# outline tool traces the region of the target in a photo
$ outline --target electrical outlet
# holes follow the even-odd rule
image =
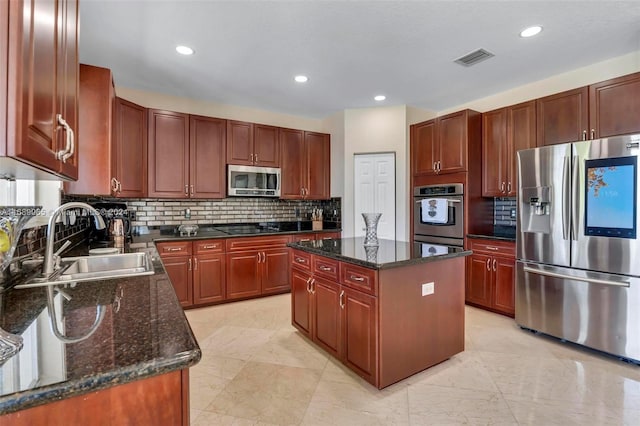
[[[434,282],[428,282],[430,283],[426,283],[422,284],[422,296],[430,295],[434,293]]]
[[[516,217],[516,209],[514,208],[513,207],[510,211],[510,215],[511,219],[515,219]]]

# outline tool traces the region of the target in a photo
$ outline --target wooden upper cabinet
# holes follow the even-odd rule
[[[228,120],[227,124],[227,138],[226,142],[227,146],[226,151],[226,159],[228,164],[245,165],[254,165],[253,158],[253,132],[254,130],[253,123]]]
[[[229,120],[227,126],[227,164],[250,165],[269,167],[279,167],[280,163],[280,147],[278,131],[277,127],[247,122],[235,121]]]
[[[8,38],[2,40],[8,59],[6,79],[7,83],[7,143],[5,155],[11,156],[63,177],[77,179],[78,171],[73,136],[77,136],[78,112],[78,0],[70,0],[54,2],[30,2],[17,0],[2,4],[4,18],[7,22],[3,36]],[[58,158],[57,152],[68,152],[68,157],[64,162]]]
[[[515,196],[517,191],[516,171],[516,154],[518,150],[533,148],[536,144],[536,105],[535,100],[483,113],[482,159],[483,163],[482,172],[482,195],[488,197],[496,197]]]
[[[304,137],[306,153],[306,184],[304,197],[308,199],[330,199],[330,136],[326,134],[311,132],[304,132]]]
[[[437,142],[435,130],[436,124],[436,120],[429,120],[429,121],[417,124],[411,126],[411,131],[410,144],[412,163],[412,175],[435,174],[436,148],[436,142]]]
[[[574,142],[588,138],[588,86],[576,89],[567,91],[542,98],[536,100],[537,114],[537,146],[543,146],[555,144]]]
[[[227,120],[191,115],[189,125],[190,141],[189,145],[190,161],[189,165],[190,175],[189,182],[190,194],[191,198],[224,198],[226,193],[225,180],[226,121]]]
[[[78,180],[64,183],[65,193],[70,194],[111,195],[112,159],[112,144],[114,125],[115,92],[111,70],[99,67],[80,64],[80,92],[79,100],[82,106],[79,112],[77,139],[78,144],[77,151],[79,160],[78,167]]]
[[[115,125],[112,170],[112,194],[119,197],[145,197],[147,192],[147,109],[139,105],[120,98],[116,98],[115,107]]]
[[[637,73],[605,81],[589,86],[589,96],[590,132],[593,128],[593,138],[601,138],[625,134],[640,133],[640,73]]]
[[[305,163],[304,134],[303,130],[285,129],[280,129],[281,161],[280,159],[281,169],[281,198],[290,199],[301,199],[303,195],[302,191],[305,171]]]
[[[148,170],[149,174],[148,189],[148,197],[184,198],[189,196],[189,115],[168,111],[150,109],[148,127]]]
[[[517,151],[536,147],[536,101],[529,101],[512,106],[507,109],[507,151],[506,155],[507,167],[507,196],[511,197],[515,197],[517,193]]]
[[[467,129],[468,109],[438,118],[437,133],[438,131],[438,155],[440,163],[438,165],[438,173],[452,173],[467,170]]]
[[[487,112],[483,114],[483,127],[482,150],[483,167],[482,168],[482,192],[483,196],[505,196],[506,187],[507,149],[507,108],[502,108],[497,110]]]
[[[280,154],[279,131],[277,127],[258,124],[254,124],[253,139],[254,164],[258,166],[271,167],[280,167]]]

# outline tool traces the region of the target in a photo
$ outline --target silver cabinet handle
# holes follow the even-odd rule
[[[325,271],[331,271],[334,270],[330,267],[324,266],[325,265],[320,265],[319,268],[320,270]]]
[[[261,254],[259,251],[256,256],[257,256],[257,263],[261,263]]]
[[[503,193],[505,192],[505,182],[503,182],[501,183],[500,192]]]
[[[295,258],[296,262],[304,264],[306,263],[305,259],[304,259],[300,257],[297,257]]]
[[[197,270],[198,268],[198,262],[197,258],[193,258],[194,262],[194,270]]]
[[[115,195],[118,191],[118,182],[116,178],[114,177],[112,177],[110,182],[111,184],[111,190]]]
[[[351,274],[350,279],[358,282],[363,282],[364,280],[364,278],[363,277],[359,277],[354,275],[352,275]]]
[[[192,183],[190,186],[190,196],[193,196],[194,194],[194,186]]]
[[[590,134],[592,140],[595,139],[595,129],[592,128]]]
[[[339,304],[342,309],[344,309],[345,305],[343,300],[344,294],[344,290],[342,290],[339,296]]]
[[[217,245],[204,245],[203,248],[206,249],[212,249],[217,248]]]
[[[191,271],[192,269],[192,260],[190,257],[188,260],[188,270]]]
[[[499,248],[492,246],[486,246],[484,247],[488,250],[497,251],[499,250]]]
[[[181,247],[167,247],[166,246],[165,251],[174,252],[181,251],[184,249]]]
[[[314,294],[315,294],[315,279],[312,278],[311,282],[310,283],[311,293]]]
[[[486,262],[486,265],[487,271],[491,271],[491,269],[490,264],[491,260],[489,257]]]
[[[188,190],[188,186],[186,183],[184,186],[184,190],[185,196],[188,196],[189,194]]]
[[[121,193],[122,191],[122,186],[120,181],[117,181],[118,185],[118,193]]]
[[[66,139],[65,148],[62,150],[57,151],[55,156],[57,160],[62,160],[64,163],[66,160],[65,156],[71,151],[71,144],[70,131],[71,129],[67,122],[64,119],[61,114],[56,114],[56,121],[58,125],[62,126],[65,132]]]
[[[587,130],[583,130],[582,134],[582,138],[583,142],[585,140],[587,140]]]
[[[300,239],[297,241],[302,242],[307,241],[311,241],[311,239],[307,238],[303,238],[305,239]]]
[[[68,138],[70,139],[71,143],[71,147],[70,152],[69,152],[63,156],[62,161],[65,162],[74,155],[75,151],[75,135],[73,129],[69,126],[67,130]]]
[[[493,271],[495,272],[497,269],[497,261],[494,257],[493,262]]]
[[[311,281],[312,278],[310,276],[306,281],[307,289],[308,293],[311,293],[311,289],[310,285]]]
[[[442,169],[441,165],[441,161],[439,159],[438,164],[438,173],[440,173]]]
[[[263,263],[266,263],[266,253],[264,252],[262,252],[262,257]]]
[[[434,161],[433,164],[432,169],[433,167],[434,172],[438,173],[437,172],[437,162]]]
[[[259,159],[258,161],[258,155],[256,154],[254,154],[254,163],[258,163]]]
[[[512,183],[510,182],[508,182],[507,187],[507,193],[511,193],[512,187]]]

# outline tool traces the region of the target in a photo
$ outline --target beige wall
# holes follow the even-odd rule
[[[521,86],[483,98],[469,102],[438,112],[438,116],[468,108],[481,112],[489,111],[498,108],[538,98],[602,81],[640,71],[640,50],[635,52],[580,68]]]
[[[331,135],[331,197],[343,197],[344,193],[345,170],[344,169],[345,143],[345,115],[344,111],[340,111],[323,120],[323,132]]]
[[[223,104],[144,91],[122,87],[116,87],[117,96],[148,108],[165,109],[173,111],[220,118],[251,122],[282,127],[323,132],[323,121],[319,120],[262,110]]]

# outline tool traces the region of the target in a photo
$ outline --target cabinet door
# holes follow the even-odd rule
[[[67,0],[58,3],[59,15],[57,71],[58,69],[57,96],[59,104],[57,110],[74,132],[74,141],[72,145],[72,155],[64,161],[60,161],[59,170],[60,174],[75,180],[78,179],[79,149],[80,141],[78,105],[79,86],[78,37],[78,0]],[[65,146],[66,132],[60,131],[55,135],[59,138],[58,146],[60,150]]]
[[[507,153],[505,159],[506,163],[507,191],[507,196],[511,197],[515,197],[517,192],[517,151],[536,147],[536,105],[535,101],[530,101],[512,106],[508,109],[507,132]]]
[[[227,122],[226,159],[227,164],[246,165],[253,165],[253,133],[254,129],[252,123],[228,120]]]
[[[280,146],[278,128],[273,126],[254,124],[253,147],[254,159],[254,163],[259,166],[272,167],[280,167]]]
[[[437,131],[439,156],[440,162],[439,169],[439,173],[451,173],[467,170],[467,111],[462,111],[444,116],[437,119]]]
[[[295,268],[291,268],[291,283],[292,313],[292,324],[302,333],[307,337],[311,339],[311,294],[308,290],[308,281],[312,277],[308,274],[300,271]]]
[[[492,257],[481,254],[473,254],[467,258],[467,271],[466,292],[465,301],[487,307],[491,307],[491,279]]]
[[[58,105],[56,84],[58,41],[56,37],[60,19],[57,2],[47,1],[38,2],[24,1],[11,1],[9,5],[9,59],[8,76],[9,80],[8,91],[8,121],[10,126],[16,124],[15,137],[9,139],[7,154],[41,166],[53,172],[58,172],[59,162],[56,158],[56,153],[59,148],[56,138],[58,126],[56,116]]]
[[[216,302],[224,300],[225,294],[225,254],[207,254],[209,255],[193,256],[193,304],[200,304]]]
[[[226,255],[226,295],[227,299],[235,299],[261,295],[260,270],[258,261],[260,256],[259,252],[255,251],[248,251],[246,252],[240,252]]]
[[[112,176],[118,181],[117,190],[114,195],[121,197],[145,197],[147,190],[147,109],[141,106],[120,98],[116,98],[115,135],[113,172]]]
[[[377,327],[376,298],[357,291],[341,287],[344,294],[342,298],[342,323],[343,343],[342,354],[345,363],[362,377],[371,383],[375,383],[375,378],[377,362]]]
[[[482,158],[482,195],[486,197],[500,197],[506,195],[507,185],[506,179],[507,133],[507,108],[503,108],[483,114]]]
[[[630,75],[605,81],[589,86],[590,134],[593,128],[593,138],[603,138],[618,135],[640,133],[640,72]]]
[[[187,198],[189,191],[188,185],[189,173],[189,119],[187,114],[149,109],[149,133],[148,156],[149,184],[148,197],[181,198]]]
[[[172,283],[179,301],[183,307],[187,307],[191,305],[193,300],[192,279],[192,262],[191,257],[163,257],[162,260],[164,268]]]
[[[313,297],[313,303],[312,316],[313,314],[312,326],[314,335],[313,340],[320,346],[335,357],[339,358],[341,333],[340,332],[340,288],[337,283],[315,277],[312,285]]]
[[[304,132],[304,136],[306,152],[306,168],[305,179],[307,183],[304,186],[306,190],[304,196],[308,199],[326,199],[330,198],[330,136],[326,134],[308,132]]]
[[[514,316],[515,311],[515,297],[514,288],[515,266],[515,258],[494,257],[492,264],[494,279],[494,284],[493,307],[498,310],[508,315]]]
[[[588,88],[584,87],[541,98],[536,101],[537,117],[537,146],[542,146],[572,142],[582,140],[587,138],[588,117]]]
[[[436,126],[434,119],[426,122],[417,124],[412,126],[410,140],[411,144],[412,170],[412,175],[425,175],[435,174],[436,148],[436,134],[435,130]]]
[[[190,183],[190,198],[224,198],[226,194],[225,179],[226,122],[227,120],[191,115],[189,124],[190,140],[189,148],[190,156]]]
[[[286,291],[290,289],[290,276],[289,272],[290,264],[290,249],[286,248],[265,250],[262,251],[261,276],[261,286],[262,294],[268,294]]]
[[[302,199],[303,178],[305,171],[305,165],[304,161],[305,155],[303,135],[303,131],[290,129],[280,129],[281,163],[281,198],[286,199]]]

